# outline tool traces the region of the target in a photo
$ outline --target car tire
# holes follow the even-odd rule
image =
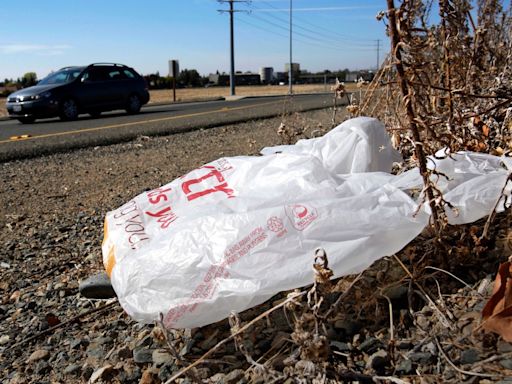
[[[29,124],[34,122],[35,120],[35,118],[33,117],[20,117],[18,118],[17,118],[20,123],[25,124]]]
[[[128,98],[126,109],[127,114],[135,114],[140,112],[141,106],[142,106],[141,101],[139,96],[135,94],[131,94]]]
[[[68,121],[77,119],[78,115],[78,106],[74,100],[72,99],[64,99],[60,104],[60,116],[61,120]]]

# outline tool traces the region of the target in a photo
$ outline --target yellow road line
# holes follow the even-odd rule
[[[226,108],[224,107],[218,110],[200,112],[168,117],[134,122],[117,124],[77,130],[54,133],[32,136],[22,139],[26,141],[44,138],[88,132],[125,127],[136,125],[146,124],[164,121],[174,120],[191,117],[226,112]],[[238,107],[228,108],[231,111],[247,109],[258,106],[263,106],[272,104],[276,101]],[[14,142],[9,139],[7,140],[0,140],[0,144]]]

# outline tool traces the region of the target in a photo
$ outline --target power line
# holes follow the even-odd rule
[[[298,39],[294,37],[294,40],[297,41],[316,46],[326,48],[344,51],[350,50],[351,51],[374,51],[374,48],[355,48],[344,46],[338,45],[328,42],[323,44],[324,41],[303,33],[295,31],[295,34],[312,41],[306,41]],[[262,18],[253,14],[248,14],[251,15],[246,17],[254,18],[265,23],[281,30],[288,31],[289,29],[281,25],[275,23],[264,18]],[[260,28],[266,31],[268,29]]]
[[[295,33],[304,37],[309,38],[315,40],[319,40],[315,35],[323,37],[322,41],[326,39],[337,43],[341,40],[345,41],[350,45],[360,45],[352,40],[344,39],[338,39],[330,35],[323,33],[315,31],[297,24],[298,23],[293,23],[293,27],[307,32],[308,33],[303,33],[297,32]],[[287,23],[287,21],[272,14],[268,14],[269,17],[282,23]],[[259,16],[253,15],[253,10],[249,13],[257,18]],[[260,19],[264,18],[259,17]]]
[[[318,29],[328,32],[332,35],[333,34],[339,36],[342,40],[349,41],[362,41],[369,42],[374,40],[368,38],[368,39],[348,35],[344,34],[340,34],[340,33],[331,29],[326,28],[322,25],[314,24],[298,16],[294,18],[300,20],[304,23],[317,29],[314,33],[320,34],[326,36],[326,35],[319,32],[318,33]],[[269,5],[268,1],[261,1],[277,11],[281,11],[270,3]],[[300,26],[296,26],[299,28],[306,29]],[[250,4],[252,5],[252,1]]]

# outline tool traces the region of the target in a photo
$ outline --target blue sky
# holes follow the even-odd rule
[[[70,65],[83,65],[94,62],[119,62],[133,67],[143,74],[159,72],[165,76],[168,72],[168,59],[179,59],[180,68],[196,69],[203,75],[219,71],[229,72],[229,14],[217,11],[229,9],[229,4],[208,0],[28,0],[22,2],[2,0],[0,4],[0,79],[21,77],[25,72],[36,72],[40,79],[53,70]],[[386,6],[385,0],[293,0],[293,61],[308,71],[375,68],[377,64],[377,40],[380,40],[380,61],[389,50],[383,23],[376,20],[375,15]],[[284,66],[289,60],[289,0],[253,0],[249,3],[235,2],[235,9],[246,12],[235,12],[235,70],[257,72],[261,66],[271,66],[276,71],[284,71]]]

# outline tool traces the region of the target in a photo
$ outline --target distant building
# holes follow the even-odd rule
[[[260,74],[248,73],[240,73],[236,72],[235,75],[235,85],[260,85],[261,81]],[[230,82],[230,74],[209,74],[209,84],[221,86],[229,86]]]
[[[276,72],[275,75],[276,82],[279,84],[280,83],[287,83],[288,81],[288,73],[282,72]]]
[[[291,63],[292,72],[292,76],[296,76],[296,75],[300,74],[300,64],[298,63]],[[289,73],[290,67],[290,63],[286,63],[285,66],[285,72],[288,73]]]
[[[274,78],[274,76],[273,67],[261,67],[260,70],[260,79],[262,84],[270,84],[273,82]]]

